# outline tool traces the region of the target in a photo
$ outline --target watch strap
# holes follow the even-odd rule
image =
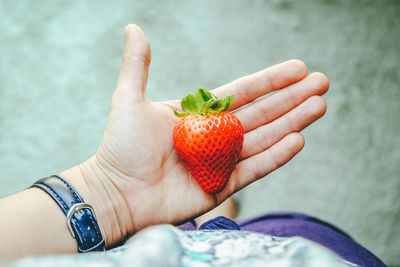
[[[34,183],[31,187],[40,188],[52,197],[66,216],[66,222],[72,236],[77,240],[78,246],[78,252],[84,253],[94,251],[105,251],[105,241],[98,224],[93,209],[89,204],[85,203],[81,196],[78,193],[70,184],[60,177],[56,175],[52,175],[52,176],[40,179]]]

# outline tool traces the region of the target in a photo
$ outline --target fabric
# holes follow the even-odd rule
[[[237,225],[241,230],[252,231],[278,237],[290,237],[299,236],[315,242],[331,250],[346,260],[355,264],[362,266],[386,266],[383,262],[369,251],[358,243],[343,231],[333,225],[314,217],[304,214],[289,212],[281,212],[279,213],[271,213],[240,222]],[[207,229],[230,229],[225,226],[232,225],[232,221],[223,217],[218,217],[204,224],[208,224]],[[194,221],[190,221],[183,225],[179,226],[180,229],[188,231],[197,229]],[[211,223],[218,218],[218,224]]]
[[[160,225],[141,231],[122,246],[106,252],[95,252],[83,254],[42,256],[23,259],[7,266],[17,267],[24,266],[33,266],[37,267],[50,266],[66,267],[77,266],[100,266],[104,267],[119,266],[229,266],[255,266],[279,266],[284,267],[295,266],[316,267],[325,266],[329,267],[346,266],[357,266],[343,260],[329,250],[313,242],[300,237],[286,238],[274,237],[255,232],[231,230],[182,231],[170,225]]]
[[[199,228],[199,230],[217,230],[215,229],[224,230],[240,230],[240,226],[235,222],[227,218],[222,216],[219,216],[206,222],[202,224]]]

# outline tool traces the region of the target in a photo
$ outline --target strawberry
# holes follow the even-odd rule
[[[234,169],[239,157],[243,143],[243,128],[240,122],[235,115],[227,111],[234,96],[228,96],[224,98],[218,98],[203,88],[199,88],[195,96],[190,94],[182,99],[181,106],[184,112],[180,113],[174,110],[175,115],[181,118],[176,124],[173,130],[173,138],[176,150],[181,159],[194,178],[205,192],[211,194],[215,194],[221,192],[227,183]]]

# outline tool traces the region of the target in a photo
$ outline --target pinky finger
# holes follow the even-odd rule
[[[234,182],[234,191],[238,191],[249,184],[265,176],[286,163],[302,150],[305,142],[302,134],[296,132],[287,135],[285,137],[268,149],[245,160],[239,162],[234,173],[234,177],[231,177]]]

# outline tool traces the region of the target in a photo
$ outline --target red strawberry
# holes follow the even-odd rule
[[[221,192],[227,183],[229,178],[232,173],[237,162],[243,145],[243,128],[239,120],[231,113],[227,110],[234,96],[228,96],[222,99],[215,96],[203,88],[199,88],[195,96],[190,94],[182,99],[181,104],[184,113],[179,113],[174,109],[175,115],[182,118],[176,123],[173,132],[173,139],[177,152],[185,165],[204,191],[211,194],[215,194]]]

